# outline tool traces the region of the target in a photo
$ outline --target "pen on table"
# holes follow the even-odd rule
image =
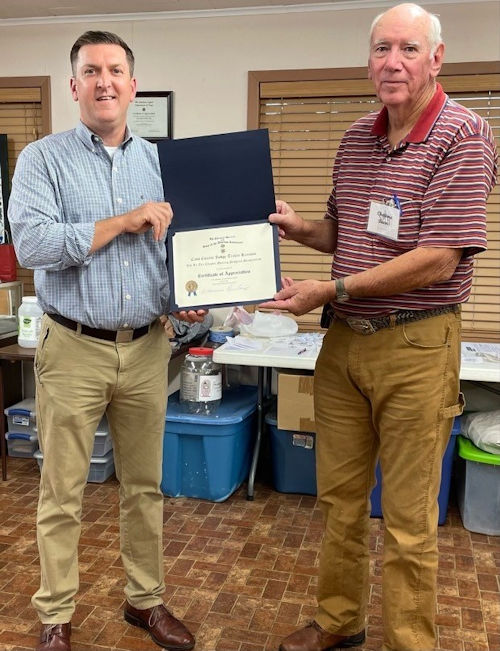
[[[296,353],[299,355],[300,355],[306,352],[307,350],[307,348],[304,348],[300,350]]]

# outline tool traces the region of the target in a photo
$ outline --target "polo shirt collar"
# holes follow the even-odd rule
[[[424,142],[428,137],[434,125],[445,105],[448,98],[444,92],[441,85],[437,82],[435,92],[432,98],[420,116],[417,122],[411,131],[404,139],[406,143],[415,143]],[[379,113],[372,128],[372,135],[377,136],[386,136],[388,124],[388,112],[386,107],[384,106]]]
[[[98,143],[102,143],[101,137],[96,134],[89,129],[84,123],[80,121],[76,127],[76,134],[86,147],[93,151]],[[132,140],[132,135],[127,125],[126,129],[124,141],[119,145],[125,148]]]

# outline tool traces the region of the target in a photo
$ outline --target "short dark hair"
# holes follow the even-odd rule
[[[76,72],[76,63],[79,51],[84,45],[105,44],[119,45],[124,49],[129,66],[130,74],[133,77],[135,59],[132,51],[125,41],[115,34],[111,32],[103,31],[86,31],[76,40],[71,49],[70,58],[73,74],[74,76]]]

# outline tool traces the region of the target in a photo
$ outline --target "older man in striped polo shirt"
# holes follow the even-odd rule
[[[486,248],[486,200],[495,182],[496,152],[491,130],[481,118],[449,99],[436,80],[444,57],[439,19],[414,4],[401,4],[375,18],[370,35],[369,74],[384,108],[357,121],[345,134],[335,160],[332,189],[324,221],[303,221],[286,202],[277,201],[277,212],[268,218],[279,227],[281,236],[333,255],[331,281],[308,280],[294,283],[288,278],[273,302],[264,304],[300,315],[326,303],[331,319],[315,372],[318,498],[326,521],[320,561],[317,614],[313,623],[286,637],[279,651],[321,651],[363,644],[369,582],[368,525],[375,466],[379,457],[383,476],[383,506],[385,525],[383,572],[383,604],[384,650],[432,650],[435,646],[438,501],[442,458],[447,445],[454,416],[462,412],[459,390],[460,338],[460,304],[468,299],[472,282],[473,256]]]

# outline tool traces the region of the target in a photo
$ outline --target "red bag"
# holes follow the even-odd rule
[[[15,281],[17,277],[16,260],[16,256],[13,244],[0,244],[0,281],[5,282]]]

